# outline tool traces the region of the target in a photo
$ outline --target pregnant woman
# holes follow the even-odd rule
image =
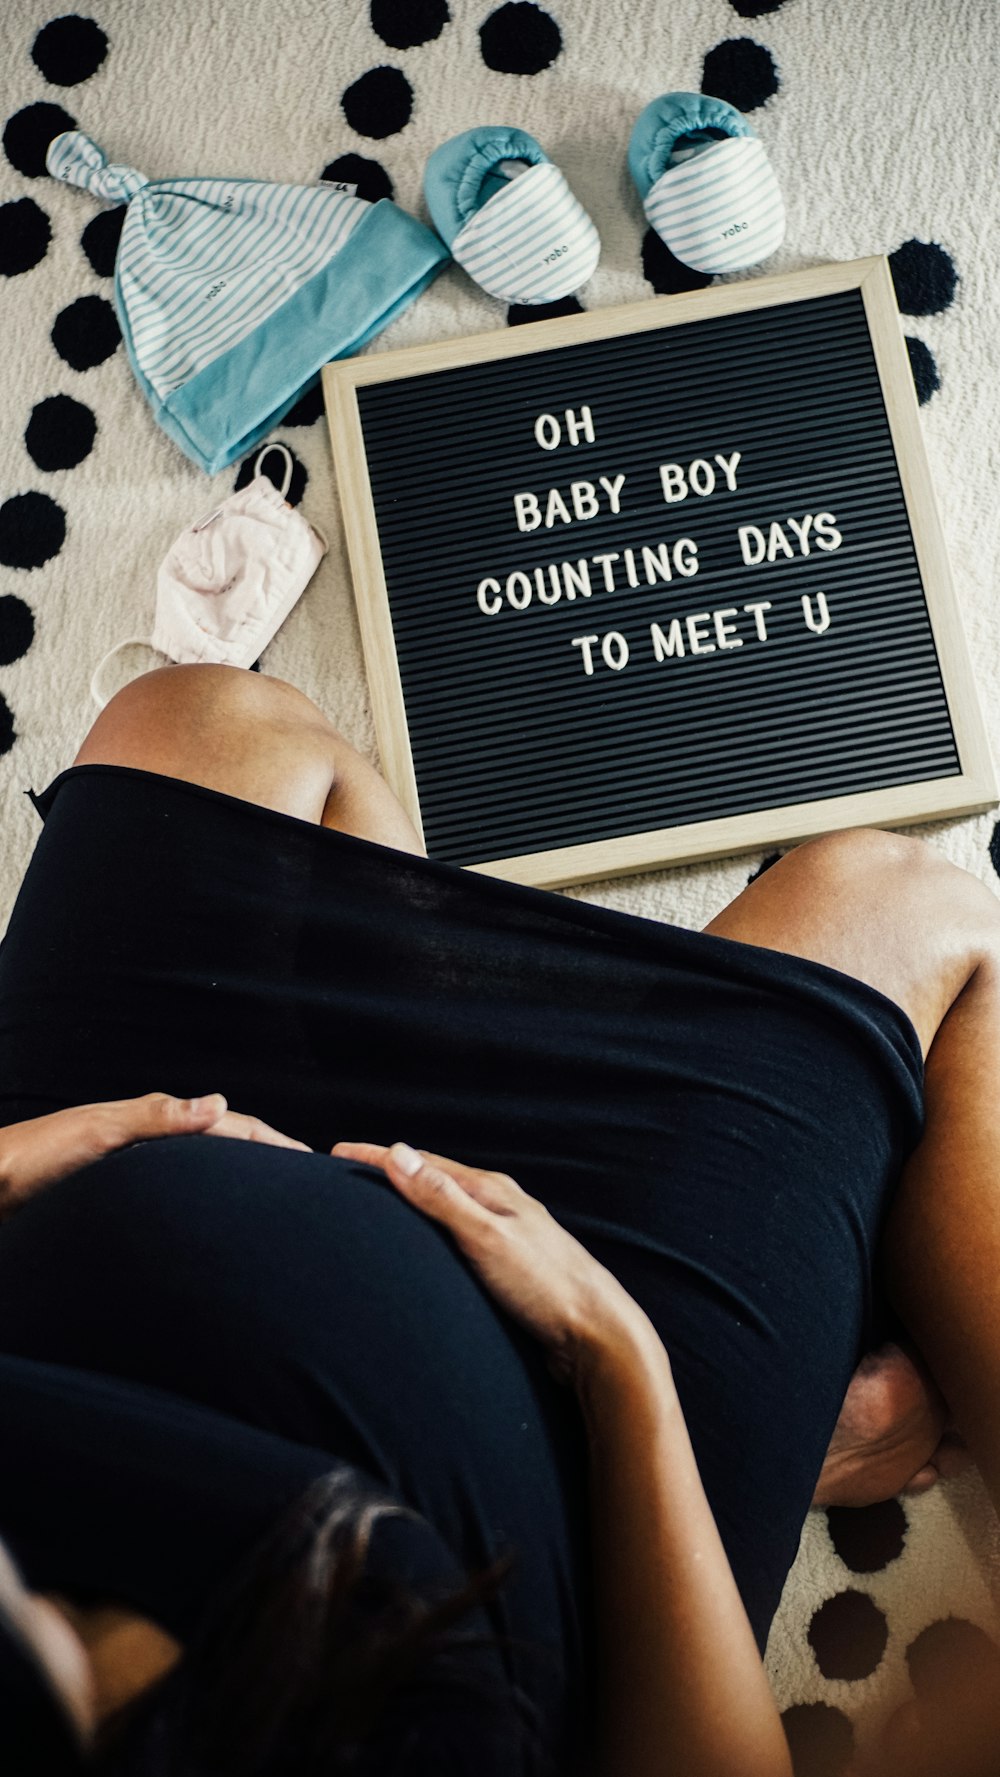
[[[942,1397],[904,1368],[853,1371],[901,1315],[1000,1502],[1000,1220],[994,1113],[1000,1066],[1000,909],[988,889],[917,841],[865,829],[805,843],[760,877],[699,934],[431,863],[389,789],[304,696],[283,683],[224,667],[194,666],[146,674],[106,706],[72,766],[32,801],[45,822],[0,949],[0,1159],[8,1209],[0,1234],[0,1528],[32,1590],[51,1594],[86,1642],[115,1727],[101,1755],[121,1771],[205,1773],[434,1772],[787,1777],[789,1757],[759,1659],[810,1501],[883,1498],[944,1464]],[[7,1645],[40,1608],[12,1582]]]

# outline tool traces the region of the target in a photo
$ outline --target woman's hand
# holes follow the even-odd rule
[[[0,1215],[6,1214],[42,1188],[118,1149],[139,1141],[189,1133],[208,1134],[309,1151],[306,1145],[274,1130],[255,1117],[229,1111],[222,1093],[193,1100],[181,1099],[162,1092],[152,1092],[136,1098],[74,1107],[0,1128]]]
[[[508,1175],[486,1171],[397,1143],[390,1148],[367,1143],[338,1142],[331,1154],[377,1166],[407,1201],[447,1228],[494,1298],[545,1346],[550,1371],[561,1382],[579,1385],[592,1355],[621,1337],[656,1336],[646,1316],[618,1280],[563,1228],[542,1203],[528,1194]]]
[[[617,1280],[533,1198],[508,1177],[407,1148],[340,1142],[331,1153],[379,1167],[406,1200],[447,1228],[496,1300],[544,1344],[552,1374],[577,1386],[589,1439],[589,1476],[599,1653],[595,1744],[599,1777],[733,1777],[793,1777],[781,1720],[698,1473],[666,1353],[651,1322]]]

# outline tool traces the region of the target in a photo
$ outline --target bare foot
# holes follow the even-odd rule
[[[971,1459],[961,1438],[950,1425],[947,1405],[917,1353],[890,1343],[863,1358],[850,1384],[813,1499],[814,1506],[865,1506],[905,1493],[920,1493],[965,1468]]]

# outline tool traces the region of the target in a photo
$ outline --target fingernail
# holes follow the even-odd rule
[[[217,1093],[189,1100],[189,1109],[195,1115],[209,1109],[221,1110],[225,1108],[225,1101],[222,1094]]]
[[[391,1152],[393,1160],[407,1176],[413,1176],[420,1168],[423,1162],[420,1154],[407,1144],[403,1142],[398,1142],[393,1145]]]

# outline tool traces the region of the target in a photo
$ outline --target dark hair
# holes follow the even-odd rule
[[[117,1721],[100,1751],[100,1769],[117,1777],[381,1777],[468,1771],[478,1777],[511,1777],[525,1767],[525,1751],[536,1738],[531,1706],[505,1676],[498,1655],[502,1639],[490,1633],[462,1631],[463,1618],[495,1596],[513,1561],[509,1553],[456,1588],[426,1575],[401,1582],[395,1563],[371,1543],[400,1547],[408,1524],[428,1534],[425,1522],[387,1495],[359,1489],[356,1473],[341,1469],[316,1481],[218,1593],[175,1670]]]
[[[23,1777],[77,1777],[83,1769],[80,1747],[65,1704],[61,1701],[40,1660],[4,1610],[0,1609],[0,1768]]]

